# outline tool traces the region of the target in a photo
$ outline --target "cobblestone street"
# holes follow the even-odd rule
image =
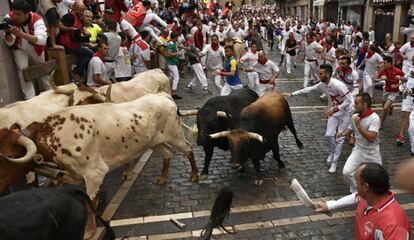
[[[171,161],[168,182],[163,187],[154,184],[162,169],[162,158],[155,153],[149,155],[147,162],[140,162],[143,168],[134,181],[129,183],[121,181],[122,168],[110,174],[105,179],[103,189],[106,193],[105,211],[114,213],[111,223],[118,238],[135,239],[196,239],[207,220],[218,190],[226,184],[234,190],[233,209],[224,226],[233,226],[237,233],[236,235],[223,234],[222,239],[354,239],[353,211],[340,212],[330,217],[317,213],[301,204],[289,186],[291,179],[297,178],[311,198],[337,198],[348,194],[348,188],[343,179],[342,168],[351,151],[351,147],[345,144],[336,174],[328,174],[328,167],[325,163],[328,153],[328,146],[324,137],[326,121],[323,115],[327,105],[327,100],[320,100],[320,93],[293,97],[288,99],[293,115],[295,125],[299,138],[304,143],[304,149],[298,149],[292,134],[288,131],[282,132],[279,139],[281,159],[286,163],[286,171],[281,173],[270,152],[261,164],[264,180],[263,186],[254,185],[254,169],[252,163],[247,165],[247,172],[242,177],[230,166],[230,152],[215,149],[208,179],[193,183],[189,182],[190,166],[185,156],[181,153],[175,151]],[[389,116],[380,135],[383,163],[392,175],[398,163],[410,157],[409,142],[401,146],[395,145],[395,138],[398,132],[400,117],[400,105],[397,104],[393,115]],[[184,88],[193,75],[188,69],[181,79],[178,92],[184,99],[176,101],[181,110],[188,110],[200,107],[211,97],[218,94],[214,88],[212,81],[208,81],[212,96],[202,93],[201,86],[197,86],[192,93],[185,92]],[[288,77],[282,68],[275,87],[281,92],[292,91],[302,88],[303,64],[299,59],[295,72]],[[412,221],[414,220],[414,197],[401,190],[393,183],[393,188],[396,192],[396,198],[406,210]],[[204,163],[204,153],[201,147],[193,146],[195,156],[200,172]],[[381,113],[380,107],[382,90],[376,88],[374,101],[377,113]],[[187,225],[182,231],[169,221],[170,217],[179,220]],[[269,58],[279,64],[280,55],[272,52]],[[192,125],[196,117],[186,117],[182,121]],[[118,189],[126,194],[125,198],[118,198]]]

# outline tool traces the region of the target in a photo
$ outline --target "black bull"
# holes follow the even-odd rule
[[[214,97],[208,100],[203,107],[198,110],[197,117],[197,127],[198,131],[197,140],[197,145],[202,146],[205,153],[205,158],[204,167],[200,179],[204,179],[208,177],[209,167],[214,151],[214,147],[217,147],[223,150],[228,150],[229,148],[227,139],[211,139],[208,135],[218,132],[233,129],[238,121],[241,110],[258,99],[258,95],[253,91],[244,87],[243,89],[233,91],[230,95]]]
[[[246,107],[242,110],[237,125],[234,130],[218,132],[209,136],[214,139],[227,139],[231,152],[231,160],[233,164],[238,165],[241,171],[244,171],[244,164],[248,159],[252,159],[258,176],[256,184],[260,185],[262,182],[260,171],[260,166],[259,161],[264,159],[266,153],[271,150],[274,158],[277,161],[280,168],[285,168],[285,164],[280,160],[278,137],[280,133],[287,126],[294,136],[297,145],[300,149],[304,148],[302,142],[298,139],[291,113],[290,108],[287,102],[281,95],[276,92],[272,92],[263,96],[253,103]]]
[[[20,191],[0,198],[0,239],[5,240],[36,240],[40,239],[45,240],[83,240],[87,218],[87,208],[93,208],[91,201],[88,196],[81,188],[73,186],[66,186],[58,188],[38,188],[24,191]],[[99,220],[103,223],[107,231],[104,239],[108,240],[115,238],[113,231],[103,219],[97,216]]]

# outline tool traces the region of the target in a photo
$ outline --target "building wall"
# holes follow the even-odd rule
[[[10,47],[6,46],[3,40],[4,36],[4,32],[0,30],[0,92],[0,107],[12,102],[23,99],[22,93],[21,93],[19,85],[16,71],[14,62],[11,54]],[[4,16],[9,10],[8,2],[3,0],[2,0],[0,6],[0,16]]]
[[[309,18],[310,14],[310,12],[309,12],[311,8],[309,7],[310,1],[311,0],[296,0],[298,1],[292,0],[287,0],[285,3],[285,8],[286,14],[297,16],[300,16],[301,12],[301,7],[304,6],[304,11],[305,11],[304,16],[305,20],[307,18]]]

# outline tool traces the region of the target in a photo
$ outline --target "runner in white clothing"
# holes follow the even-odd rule
[[[263,51],[259,51],[258,54],[258,61],[255,65],[248,69],[242,69],[248,72],[253,72],[257,73],[256,82],[256,91],[259,96],[263,96],[266,92],[274,90],[275,86],[275,81],[279,73],[279,69],[277,65],[277,64],[267,58],[266,53]]]
[[[304,62],[305,60],[304,73],[304,81],[303,86],[306,88],[308,85],[310,75],[314,78],[315,82],[319,82],[318,69],[318,65],[317,61],[319,57],[319,54],[323,53],[324,49],[323,49],[322,45],[317,42],[316,42],[314,33],[311,33],[307,34],[306,39],[307,43],[305,47],[305,57]]]
[[[362,163],[369,162],[377,163],[382,165],[382,161],[379,146],[380,139],[379,141],[380,118],[371,108],[372,100],[368,93],[361,93],[356,95],[355,100],[355,114],[354,114],[347,130],[338,132],[337,137],[351,136],[352,132],[355,136],[356,142],[351,154],[344,165],[343,172],[344,177],[350,187],[350,192],[355,194],[356,190],[355,175],[357,169]]]
[[[364,60],[365,64],[365,68],[363,76],[363,92],[369,93],[368,94],[373,98],[374,81],[377,76],[381,64],[382,64],[383,60],[381,56],[376,52],[377,48],[373,45],[371,45],[368,49],[368,51]]]
[[[327,163],[331,165],[329,171],[331,173],[336,173],[337,162],[341,154],[342,148],[344,141],[344,137],[336,137],[337,131],[340,132],[348,128],[349,123],[353,106],[353,99],[347,86],[342,82],[332,77],[332,67],[327,64],[322,64],[319,71],[319,75],[321,82],[313,86],[301,89],[292,93],[283,93],[283,95],[288,97],[308,93],[316,90],[320,90],[331,98],[329,110],[325,112],[325,115],[328,119],[325,136],[329,144],[330,149],[330,153],[327,159]]]
[[[256,43],[252,43],[249,51],[248,51],[240,58],[240,62],[245,69],[249,69],[253,67],[257,62],[258,60],[258,56],[257,47]],[[255,86],[257,77],[257,73],[253,71],[254,72],[249,72],[247,73],[247,77],[249,81],[249,88],[253,90],[255,89]]]
[[[405,43],[400,49],[400,53],[403,57],[403,64],[402,71],[405,73],[403,74],[408,74],[410,69],[412,65],[412,61],[411,60],[414,55],[414,32],[410,37],[410,42]]]
[[[215,73],[218,70],[222,70],[225,57],[225,53],[224,48],[220,46],[219,41],[219,37],[216,35],[212,35],[211,38],[211,44],[207,44],[204,48],[201,53],[206,56],[206,65],[208,70],[207,75],[209,77],[214,77],[214,81],[217,88],[218,88],[218,92],[221,92],[223,85],[224,80],[223,77]]]

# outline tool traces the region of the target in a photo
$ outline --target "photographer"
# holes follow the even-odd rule
[[[47,37],[47,29],[43,20],[42,17],[37,14],[30,11],[30,6],[25,0],[15,0],[11,5],[12,11],[7,14],[3,23],[4,29],[6,34],[4,40],[7,45],[12,48],[13,55],[17,68],[21,88],[25,99],[29,99],[35,96],[35,90],[32,82],[26,82],[23,78],[23,74],[22,70],[29,67],[29,59],[36,64],[44,63],[44,54]],[[41,79],[44,91],[49,88],[47,77]]]
[[[84,41],[88,42],[90,36],[82,36],[82,30],[83,26],[82,21],[82,17],[85,7],[82,1],[77,0],[74,4],[71,12],[63,16],[59,25],[59,28],[61,32],[59,38],[59,42],[65,49],[66,53],[75,55],[77,59],[77,65],[74,71],[70,73],[72,78],[73,78],[78,82],[83,82],[86,71],[90,60],[94,54],[90,49],[80,44]]]

